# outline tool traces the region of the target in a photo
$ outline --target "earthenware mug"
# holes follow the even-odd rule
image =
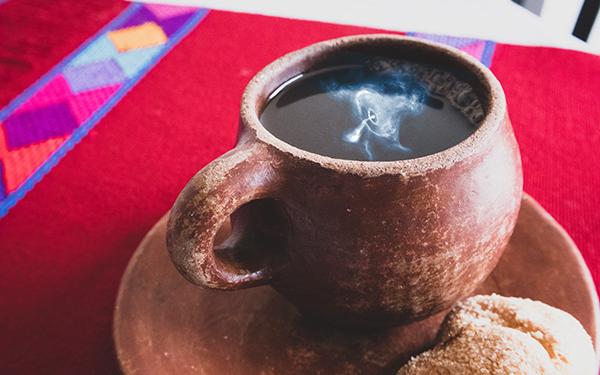
[[[388,326],[424,318],[449,307],[457,300],[470,294],[489,274],[498,262],[514,228],[522,196],[522,175],[519,151],[508,116],[502,87],[490,71],[476,59],[456,49],[435,43],[402,36],[377,34],[352,36],[321,42],[283,56],[259,72],[248,85],[242,98],[240,136],[236,147],[199,171],[181,192],[171,211],[168,226],[167,243],[172,261],[181,274],[191,282],[207,288],[232,290],[269,284],[306,315],[333,324],[367,327]],[[309,71],[344,52],[363,52],[407,59],[452,68],[462,80],[472,85],[485,109],[485,116],[477,130],[461,143],[438,153],[415,159],[383,162],[334,159],[296,148],[275,137],[264,128],[258,118],[270,93],[282,83],[300,73]]]

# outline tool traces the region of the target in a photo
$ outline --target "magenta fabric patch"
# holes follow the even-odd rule
[[[122,85],[118,84],[117,85],[109,86],[87,91],[70,96],[68,100],[72,112],[78,122],[82,123],[90,118],[98,108],[100,106],[112,97],[119,89]]]

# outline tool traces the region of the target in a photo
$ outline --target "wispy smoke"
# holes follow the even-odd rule
[[[415,116],[422,112],[427,96],[426,88],[417,82],[414,77],[404,72],[396,70],[390,73],[367,74],[352,81],[360,83],[347,84],[332,81],[324,82],[326,93],[338,100],[351,103],[356,119],[356,125],[343,134],[343,140],[348,143],[360,148],[369,160],[374,160],[372,148],[376,143],[388,149],[404,153],[411,153],[411,149],[402,143],[400,136],[400,131],[403,121],[409,116]]]

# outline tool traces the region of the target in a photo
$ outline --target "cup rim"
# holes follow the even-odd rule
[[[493,135],[503,123],[506,113],[506,100],[502,87],[497,79],[489,69],[474,57],[453,47],[427,40],[395,34],[360,34],[322,41],[291,52],[275,60],[257,73],[247,86],[242,97],[240,115],[243,126],[254,133],[256,139],[272,146],[282,152],[291,156],[318,164],[326,168],[367,177],[373,177],[387,174],[422,175],[432,170],[448,168],[476,154],[489,143]],[[439,152],[417,158],[389,161],[369,161],[334,158],[298,148],[278,138],[267,130],[259,120],[259,112],[273,89],[288,79],[310,67],[319,57],[352,46],[368,45],[374,42],[383,42],[398,46],[407,45],[439,54],[454,61],[474,75],[485,91],[488,103],[486,113],[478,128],[468,137],[457,144]]]

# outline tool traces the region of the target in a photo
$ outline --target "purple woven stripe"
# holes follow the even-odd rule
[[[128,27],[140,25],[147,22],[157,22],[156,16],[150,11],[144,7],[141,7],[124,22],[118,29],[123,29]]]
[[[59,162],[62,157],[88,133],[149,70],[204,18],[209,10],[188,7],[134,3],[87,42],[66,58],[4,108],[0,108],[0,134],[4,132],[7,153],[0,156],[0,218],[4,216],[33,186]],[[168,40],[159,46],[140,48],[125,52],[118,52],[107,34],[111,31],[125,29],[151,21],[163,28]],[[64,142],[50,144],[46,147],[27,147],[58,138],[64,138]]]
[[[62,102],[31,110],[16,113],[8,117],[3,124],[5,134],[8,148],[10,150],[16,149],[57,137],[68,135],[79,126],[67,103]]]
[[[5,180],[4,173],[4,166],[2,160],[0,160],[0,200],[3,200],[7,195],[6,187],[4,185],[3,181]]]
[[[184,24],[189,20],[193,13],[186,13],[157,21],[167,36],[169,37],[173,34]]]

